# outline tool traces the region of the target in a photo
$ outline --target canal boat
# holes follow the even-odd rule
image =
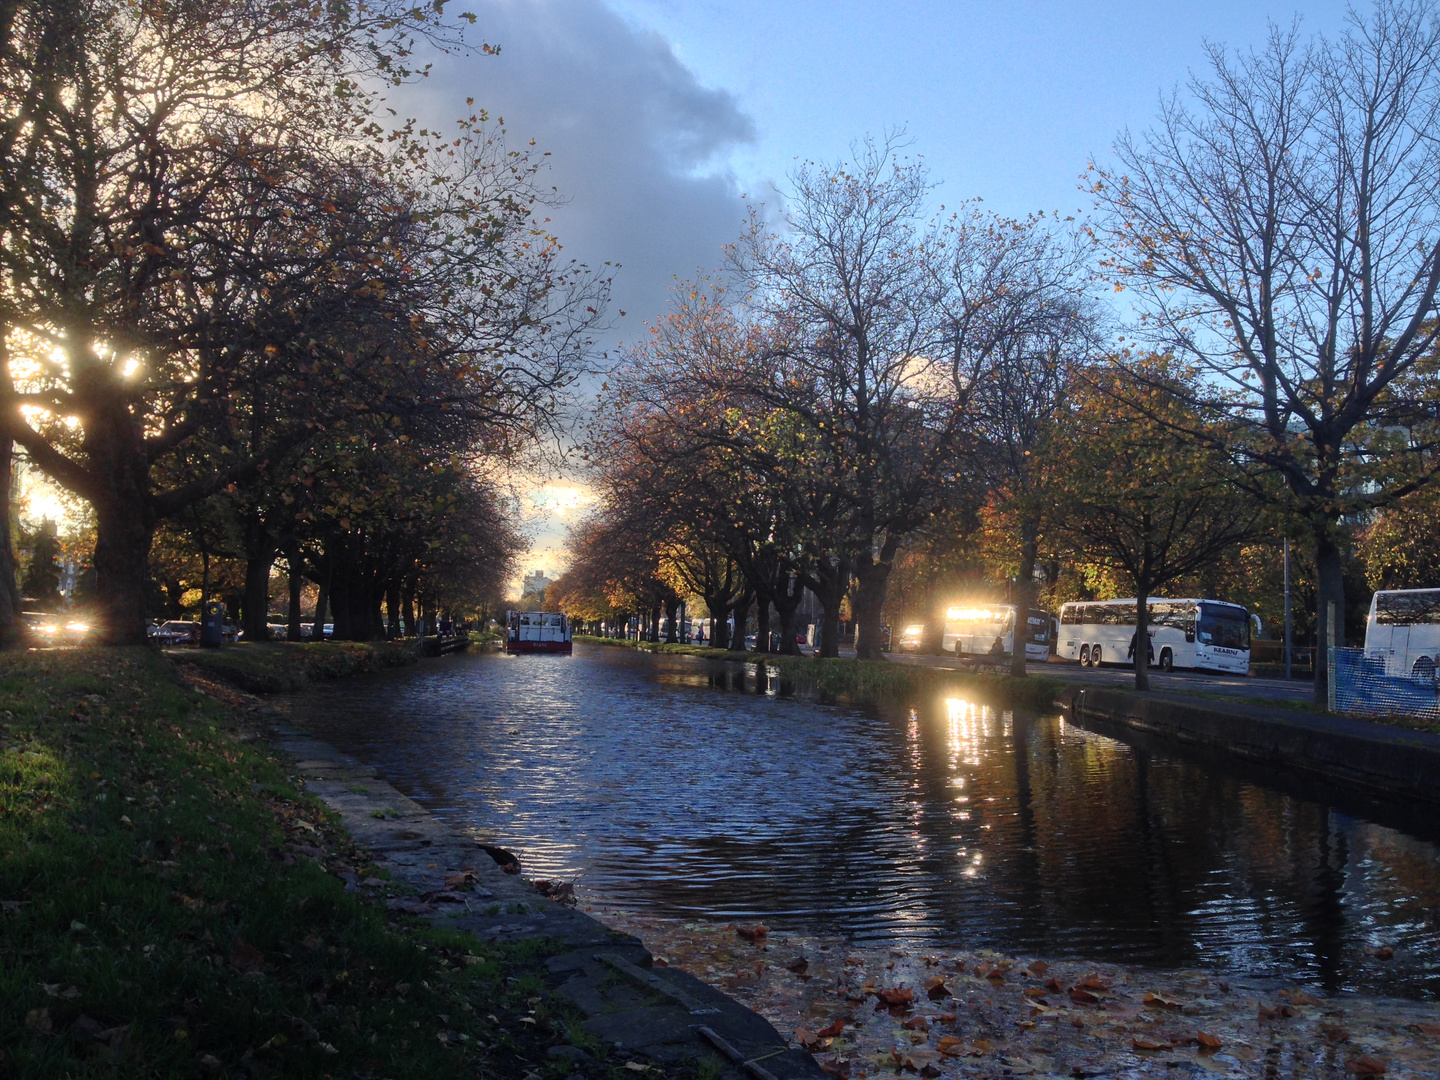
[[[546,653],[571,654],[573,648],[571,627],[567,617],[562,613],[552,612],[521,612],[507,611],[507,626],[504,651],[508,654]]]

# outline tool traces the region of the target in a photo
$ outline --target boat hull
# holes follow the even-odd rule
[[[507,640],[505,644],[505,653],[510,654],[572,654],[573,646],[570,641],[515,641]]]

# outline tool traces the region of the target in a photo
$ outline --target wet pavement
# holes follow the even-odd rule
[[[1432,822],[1398,807],[1357,801],[1228,763],[1201,760],[1139,737],[1127,741],[1084,730],[1055,717],[998,713],[956,698],[872,712],[805,701],[748,665],[580,646],[572,658],[475,654],[322,688],[290,702],[314,733],[367,762],[446,823],[521,854],[527,876],[576,880],[583,901],[645,916],[713,926],[762,919],[772,930],[869,947],[978,949],[1163,969],[1205,969],[1292,980],[1326,993],[1352,990],[1422,999],[1440,996],[1440,857]]]

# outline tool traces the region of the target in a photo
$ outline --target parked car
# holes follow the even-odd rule
[[[200,639],[200,623],[183,620],[170,620],[152,628],[149,636],[163,646],[167,645],[198,644]]]
[[[905,627],[898,641],[898,652],[918,652],[922,646],[925,629],[925,624],[912,624]]]

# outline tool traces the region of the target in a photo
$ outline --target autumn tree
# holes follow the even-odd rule
[[[1075,382],[1072,401],[1045,451],[1056,461],[1049,492],[1057,507],[1058,530],[1075,558],[1112,570],[1133,589],[1137,606],[1134,657],[1136,689],[1149,690],[1149,598],[1166,585],[1202,570],[1263,532],[1263,505],[1240,492],[1228,456],[1185,434],[1197,423],[1186,406],[1192,391],[1166,362],[1151,358],[1128,371],[1115,365],[1091,369]],[[1017,651],[1021,623],[1017,617]]]
[[[156,522],[217,491],[255,476],[337,418],[407,408],[406,395],[392,395],[400,371],[445,372],[448,406],[499,432],[497,441],[522,440],[549,421],[603,300],[603,285],[561,259],[557,243],[535,223],[534,160],[504,148],[502,134],[477,113],[450,136],[406,126],[383,131],[368,87],[406,78],[411,41],[440,34],[440,7],[261,5],[242,0],[152,5],[65,2],[14,4],[0,74],[7,113],[0,144],[0,321],[9,364],[0,388],[0,437],[13,438],[52,479],[94,505],[98,529],[95,562],[102,619],[112,641],[143,640],[145,561]],[[188,455],[190,465],[165,486],[158,474],[175,455]]]
[[[1437,290],[1440,286],[1440,141],[1440,21],[1430,0],[1378,0],[1366,15],[1354,13],[1339,38],[1301,37],[1297,27],[1273,29],[1261,50],[1238,55],[1210,45],[1208,74],[1165,100],[1155,128],[1117,142],[1118,168],[1096,171],[1094,190],[1104,218],[1109,267],[1142,316],[1138,332],[1151,347],[1172,353],[1202,376],[1188,383],[1197,439],[1224,430],[1227,450],[1253,467],[1251,490],[1284,502],[1305,524],[1318,567],[1317,620],[1325,641],[1329,611],[1344,611],[1344,520],[1364,515],[1427,483],[1436,435],[1434,412],[1406,383],[1438,343]],[[1317,703],[1327,700],[1323,653],[1314,690]],[[1272,493],[1262,478],[1280,476],[1284,487]]]

